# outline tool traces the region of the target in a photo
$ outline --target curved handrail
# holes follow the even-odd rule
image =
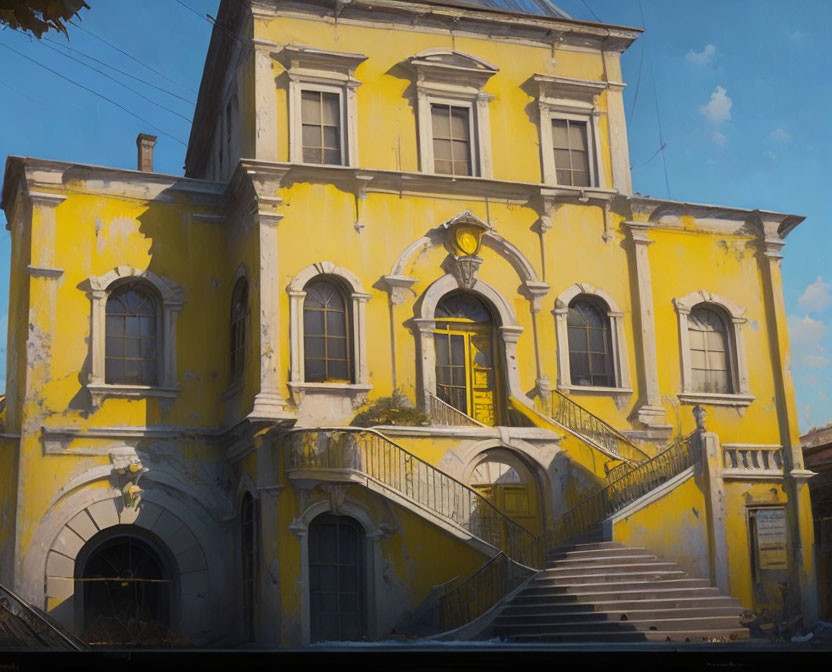
[[[429,417],[437,422],[440,426],[460,426],[485,427],[487,426],[451,405],[432,393],[428,392],[427,396],[429,403]]]
[[[566,395],[558,390],[551,390],[550,418],[571,432],[594,444],[607,454],[617,459],[632,463],[638,463],[650,458],[646,453],[620,432]]]
[[[358,473],[453,524],[500,550],[519,563],[531,567],[541,567],[543,562],[541,539],[526,528],[507,516],[475,490],[406,450],[379,431],[369,428],[336,427],[335,428],[294,428],[282,432],[287,441],[287,470],[346,470]]]

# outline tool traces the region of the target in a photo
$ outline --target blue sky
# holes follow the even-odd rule
[[[780,1],[766,0],[704,0],[683,3],[660,0],[562,0],[557,4],[577,19],[596,20],[648,28],[646,33],[624,56],[625,101],[635,190],[641,193],[678,200],[775,210],[806,215],[806,221],[788,237],[783,268],[801,430],[832,421],[832,380],[829,375],[832,352],[832,269],[827,268],[832,239],[826,216],[828,178],[821,159],[832,150],[832,89],[829,85],[832,55],[826,43],[832,27],[832,2],[825,0]],[[215,14],[219,0],[92,0],[79,25],[140,60],[152,71],[80,29],[70,26],[72,53],[60,48],[67,40],[52,33],[46,36],[55,43],[35,40],[9,30],[0,31],[0,43],[115,101],[142,120],[0,46],[0,158],[13,154],[129,168],[135,168],[135,137],[140,131],[159,135],[154,166],[157,171],[181,175],[185,149],[175,138],[186,143],[195,99],[212,25],[198,15]],[[5,338],[8,295],[9,233],[1,228],[0,243],[0,338]],[[115,82],[56,52],[84,61],[169,109],[162,109]],[[165,90],[160,91],[76,53],[81,52]],[[0,383],[5,374],[5,353],[0,354]],[[665,150],[659,154],[661,127]]]

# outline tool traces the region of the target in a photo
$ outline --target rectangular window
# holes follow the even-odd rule
[[[571,186],[586,187],[591,186],[591,180],[587,122],[577,121],[569,119],[552,119],[552,128],[555,164],[558,184]]]
[[[431,117],[433,141],[434,169],[436,173],[455,175],[472,175],[470,124],[470,111],[468,107],[443,104],[431,103]]]
[[[305,90],[301,94],[302,139],[303,161],[307,163],[342,165],[341,102],[339,93]]]

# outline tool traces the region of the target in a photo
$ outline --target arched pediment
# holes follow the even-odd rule
[[[490,76],[499,71],[498,67],[478,57],[463,52],[438,48],[434,48],[423,51],[407,60],[410,65],[417,68],[440,68],[459,69],[477,72],[486,73]]]

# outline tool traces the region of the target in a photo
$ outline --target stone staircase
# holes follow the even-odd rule
[[[715,641],[723,642],[748,639],[749,631],[740,624],[741,606],[736,599],[723,595],[706,580],[691,578],[675,563],[664,561],[643,548],[628,547],[619,542],[581,540],[558,548],[550,556],[546,567],[524,589],[505,605],[486,635],[490,637],[498,636],[511,642],[623,642],[656,641],[690,642]]]

